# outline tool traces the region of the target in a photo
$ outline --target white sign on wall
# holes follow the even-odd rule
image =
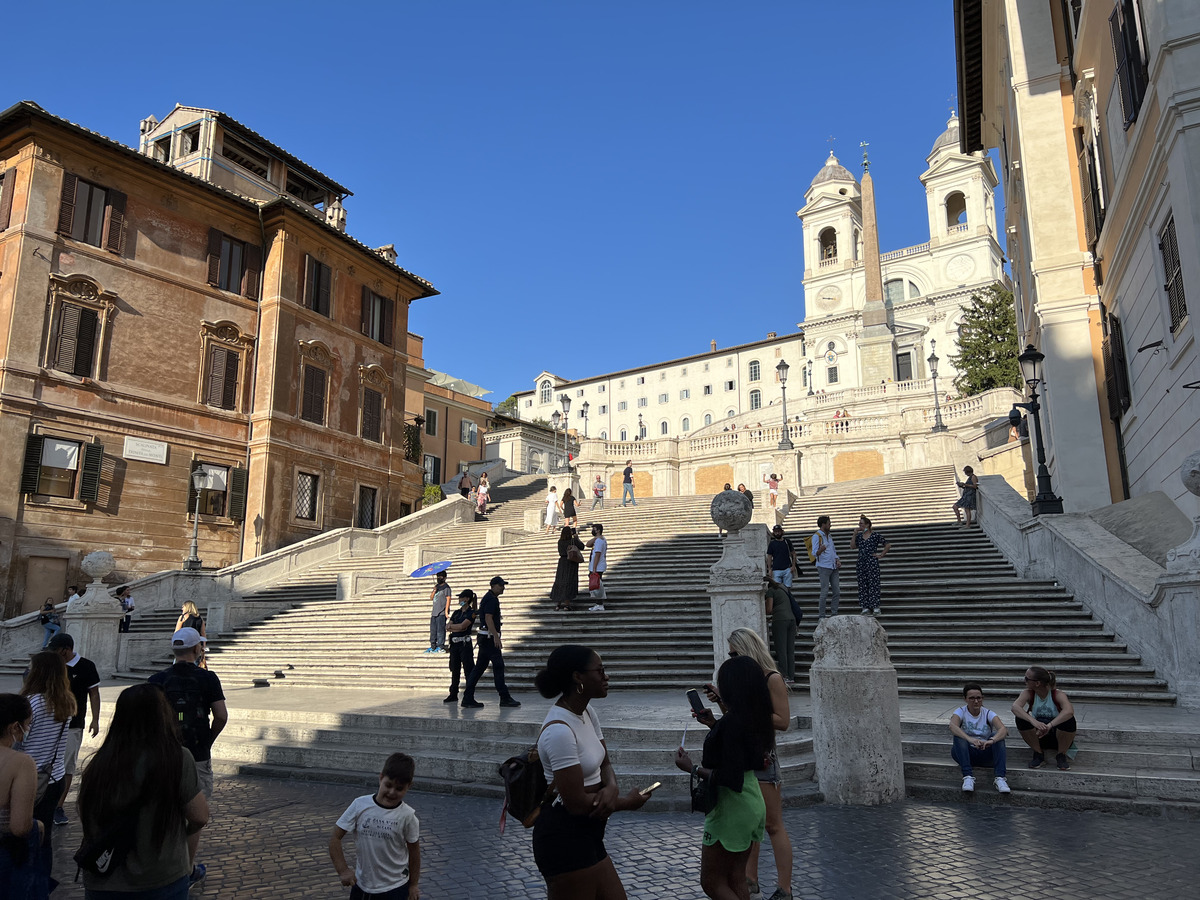
[[[168,443],[146,439],[126,436],[124,440],[123,458],[127,460],[135,460],[158,464],[167,464]]]

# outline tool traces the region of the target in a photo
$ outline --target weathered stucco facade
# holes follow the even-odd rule
[[[422,490],[420,462],[404,459],[407,311],[412,300],[437,294],[430,284],[394,265],[394,255],[363,246],[337,227],[343,188],[328,181],[320,209],[281,188],[255,201],[171,167],[170,160],[135,151],[22,102],[0,114],[0,439],[0,587],[6,616],[33,608],[78,578],[77,562],[89,551],[108,548],[118,560],[114,576],[125,579],[179,566],[190,550],[193,506],[199,506],[199,557],[206,569],[228,565],[334,527],[383,524],[414,508]],[[322,176],[246,129],[236,137],[242,147],[257,142],[271,160],[270,174],[290,189],[289,171],[320,187]],[[232,124],[205,132],[215,154],[234,131]],[[203,471],[200,494],[190,487],[195,470]]]

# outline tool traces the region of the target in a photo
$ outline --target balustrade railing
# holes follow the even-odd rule
[[[884,262],[926,252],[930,249],[930,242],[881,254],[880,261]]]
[[[946,234],[951,236],[963,234],[967,233],[968,227],[967,223],[952,225],[947,228]]]
[[[819,262],[818,268],[826,268],[834,266],[838,263],[838,257],[835,256],[831,257],[822,258]]]

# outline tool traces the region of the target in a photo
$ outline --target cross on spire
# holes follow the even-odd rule
[[[870,163],[868,153],[869,142],[864,141],[860,142],[860,146],[863,150],[863,160],[862,165],[864,172],[869,170]]]
[[[952,115],[956,115],[957,111],[957,92],[954,92],[950,98],[947,98],[947,102],[951,105],[949,110]]]

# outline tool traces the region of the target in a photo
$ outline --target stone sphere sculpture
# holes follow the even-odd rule
[[[100,581],[117,567],[113,555],[106,551],[96,551],[85,556],[81,563],[81,569],[95,581]]]
[[[732,533],[737,532],[750,523],[753,512],[753,506],[751,500],[742,493],[734,490],[727,490],[715,495],[711,505],[711,516],[714,523],[720,528]]]
[[[1200,451],[1187,456],[1180,467],[1180,478],[1185,488],[1195,496],[1200,496]]]

